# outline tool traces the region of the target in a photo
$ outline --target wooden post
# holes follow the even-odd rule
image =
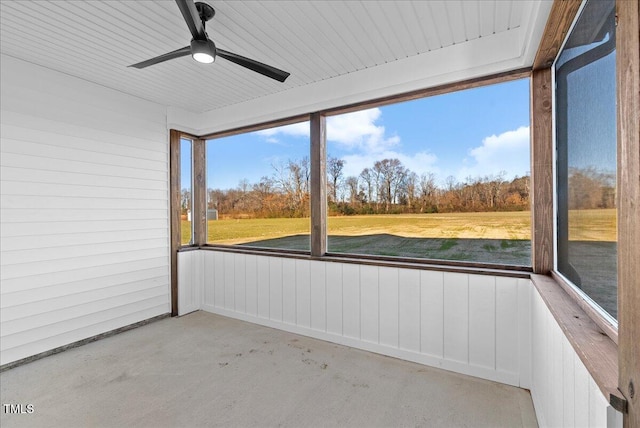
[[[554,0],[539,47],[534,60],[531,81],[531,182],[532,236],[532,266],[534,273],[547,274],[554,268],[554,243],[553,226],[554,222],[553,199],[554,192],[553,181],[552,79],[552,65],[581,5],[581,0]]]
[[[640,427],[640,124],[640,9],[637,0],[616,0],[616,15],[618,22],[616,33],[617,113],[618,161],[617,176],[618,184],[617,195],[618,217],[618,314],[619,329],[618,333],[619,355],[619,389],[627,400],[627,413],[624,417],[624,428]]]
[[[553,224],[554,220],[553,201],[553,143],[552,120],[552,72],[551,67],[533,71],[531,79],[531,166],[531,181],[532,251],[532,265],[534,273],[541,274],[548,274],[553,268],[554,259]]]
[[[205,140],[201,139],[193,139],[193,191],[193,204],[192,221],[194,233],[194,239],[193,244],[196,246],[205,245],[207,241],[207,229],[206,210],[207,206],[206,199],[206,168],[205,145]]]
[[[326,172],[326,118],[318,113],[312,113],[310,119],[310,127],[311,145],[310,149],[311,169],[310,187],[311,203],[311,255],[317,257],[323,256],[326,252],[327,246],[327,204],[326,189],[327,185]]]
[[[180,145],[181,133],[171,128],[170,133],[170,200],[170,259],[171,316],[178,316],[178,284],[177,261],[177,251],[181,244],[180,195]]]

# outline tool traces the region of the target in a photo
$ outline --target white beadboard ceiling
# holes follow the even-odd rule
[[[188,56],[139,70],[126,66],[189,45],[190,34],[174,1],[4,1],[0,3],[0,50],[3,54],[30,62],[167,106],[198,113],[208,112],[316,84],[405,59],[466,44],[478,39],[511,33],[520,45],[523,58],[521,66],[530,66],[538,41],[551,5],[539,0],[354,1],[208,1],[216,10],[215,18],[207,23],[208,35],[219,47],[291,72],[286,83],[280,83],[221,59],[210,65],[198,64]]]

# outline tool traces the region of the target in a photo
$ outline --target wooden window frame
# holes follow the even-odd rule
[[[617,169],[618,193],[618,329],[613,328],[606,320],[554,271],[554,230],[555,214],[553,208],[554,188],[552,180],[553,164],[552,90],[551,67],[568,33],[583,2],[579,0],[555,0],[534,63],[532,74],[532,184],[534,195],[532,211],[534,231],[532,245],[534,252],[532,281],[556,320],[603,393],[613,407],[624,414],[623,423],[625,428],[640,426],[640,313],[637,309],[640,305],[640,266],[637,259],[640,253],[640,225],[637,219],[637,210],[640,205],[640,128],[637,119],[640,115],[640,13],[637,1],[616,0],[616,75],[618,152]]]
[[[637,1],[616,0],[617,31],[616,44],[618,160],[618,324],[619,370],[618,387],[627,400],[627,412],[624,418],[624,427],[628,428],[640,426],[640,310],[640,264],[637,260],[640,256],[640,223],[638,219],[638,207],[640,207],[640,125],[638,121],[640,114],[640,7]]]
[[[590,296],[573,283],[569,278],[558,269],[558,260],[564,254],[560,247],[560,241],[564,242],[567,237],[568,229],[568,224],[560,224],[559,213],[563,210],[567,209],[566,205],[560,205],[558,189],[561,185],[558,177],[558,163],[563,162],[559,159],[567,155],[562,155],[557,142],[557,124],[550,143],[555,156],[552,169],[555,180],[555,184],[552,190],[554,211],[553,218],[553,230],[552,235],[555,252],[552,263],[550,274],[565,291],[572,296],[595,323],[617,344],[618,340],[618,329],[617,320],[607,312]],[[558,46],[557,57],[561,54],[564,44],[578,19],[583,7],[588,1],[577,2],[579,6],[575,12],[573,20],[569,22],[564,37]],[[554,77],[557,73],[554,68],[555,58],[550,68],[554,95],[557,91],[557,83]],[[552,122],[556,123],[555,108],[556,97],[554,96],[552,115]],[[616,164],[616,170],[620,169],[620,163]],[[616,208],[620,202],[616,200]],[[562,202],[567,204],[566,199]],[[561,230],[564,235],[560,235]]]
[[[181,171],[181,139],[185,138],[193,141],[197,140],[197,137],[179,130],[171,129],[169,133],[169,202],[170,244],[171,314],[171,316],[178,316],[178,289],[177,252],[184,248],[194,247],[194,245],[182,245],[181,238],[181,220],[180,216],[181,196],[181,185],[180,181]]]
[[[532,273],[531,266],[504,265],[466,261],[456,261],[401,257],[391,257],[348,253],[340,254],[327,252],[326,155],[326,117],[423,98],[512,81],[531,77],[531,69],[525,68],[491,75],[380,98],[329,109],[241,127],[193,137],[199,141],[203,141],[247,133],[307,121],[310,125],[310,153],[311,169],[310,192],[311,214],[310,249],[307,251],[253,247],[249,248],[235,245],[207,244],[205,235],[199,242],[198,247],[227,251],[252,253],[256,251],[288,257],[301,255],[326,260],[330,257],[336,259],[352,260],[357,259],[372,263],[407,266],[412,265],[419,268],[430,267],[438,269],[445,265],[458,272],[466,272],[494,274],[498,271],[512,272],[513,276],[520,277],[523,273]],[[195,217],[194,221],[198,224],[202,222],[202,218]],[[194,170],[194,174],[197,178],[201,173]]]

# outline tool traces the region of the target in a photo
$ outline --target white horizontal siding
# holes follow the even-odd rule
[[[519,306],[528,307],[531,285],[529,280],[338,263],[291,259],[259,255],[248,255],[211,251],[190,251],[180,254],[179,290],[184,299],[185,311],[193,310],[195,303],[192,296],[202,296],[198,307],[208,311],[384,354],[518,386],[528,387],[530,357],[522,354],[530,351],[527,312],[518,311]],[[204,263],[202,272],[194,267],[188,263]]]
[[[168,149],[166,108],[2,55],[2,68],[0,161],[1,307],[1,344],[3,364],[152,317],[169,312]]]
[[[531,301],[532,333],[532,383],[531,392],[540,427],[593,427],[622,428],[622,415],[611,407],[571,345],[537,291],[533,288]]]

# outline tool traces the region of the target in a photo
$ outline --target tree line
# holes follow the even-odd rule
[[[461,182],[451,175],[438,185],[436,174],[430,173],[418,174],[405,167],[398,158],[382,159],[363,169],[358,176],[344,176],[345,160],[329,156],[327,160],[327,194],[329,215],[442,213],[455,212],[521,211],[530,209],[530,179],[528,175],[507,180],[504,173],[479,177],[468,177]],[[308,157],[272,166],[272,174],[261,178],[256,184],[244,179],[233,189],[207,188],[207,207],[218,211],[219,218],[261,218],[306,217],[310,216],[310,163]],[[570,209],[585,208],[605,208],[613,206],[615,191],[615,176],[612,184],[610,175],[587,169],[571,171],[569,180],[570,196]],[[183,188],[182,197],[184,212],[190,204],[191,193]]]
[[[569,168],[568,181],[568,209],[572,210],[581,209],[598,209],[615,208],[616,184],[616,177],[615,172],[604,172],[592,167],[584,168]]]

